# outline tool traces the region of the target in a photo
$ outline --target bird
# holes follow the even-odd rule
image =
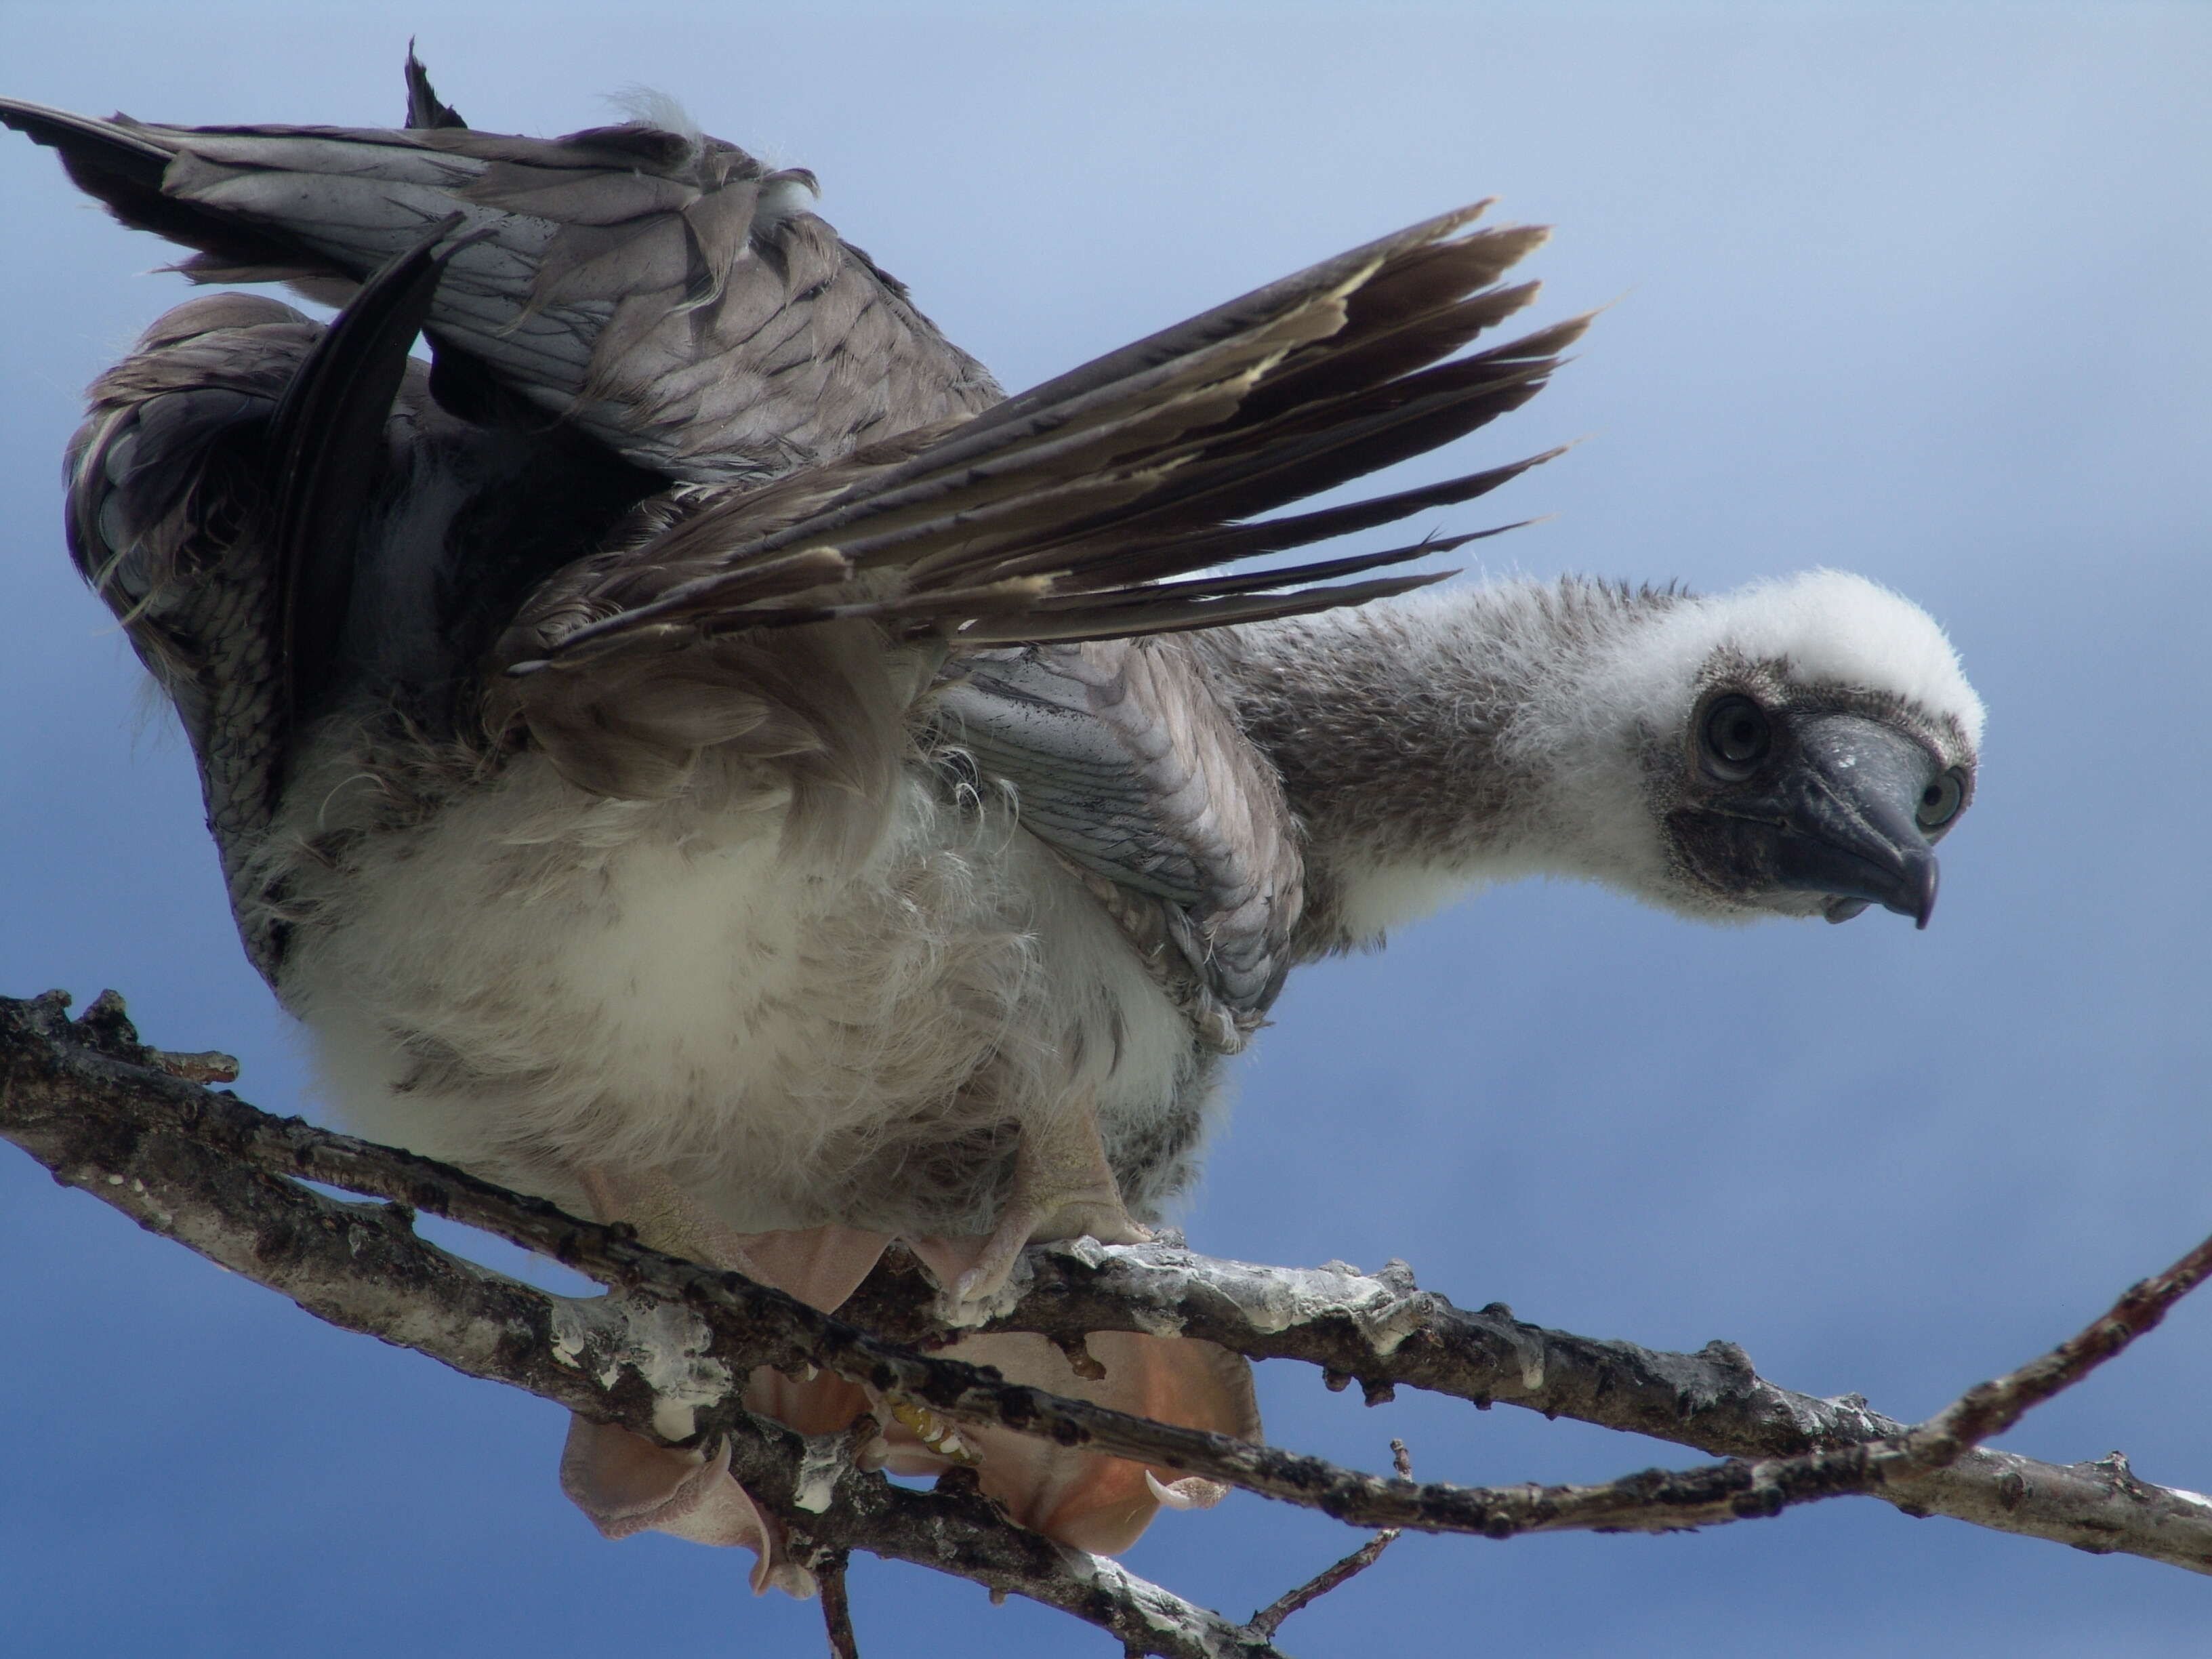
[[[1507,276],[1547,234],[1458,209],[1333,258],[1008,398],[880,266],[812,211],[819,181],[700,132],[674,111],[547,140],[479,132],[440,97],[410,49],[399,128],[170,127],[0,100],[0,119],[44,145],[122,222],[184,246],[195,283],[281,283],[337,312],[326,325],[269,295],[219,292],[171,309],[94,386],[66,463],[69,550],[180,717],[246,955],[309,1035],[323,1092],[349,1124],[836,1309],[896,1240],[922,1260],[956,1322],[979,1323],[1015,1289],[1032,1242],[1142,1242],[1195,1182],[1230,1060],[1255,1038],[1293,968],[1359,948],[1485,884],[1541,872],[1595,882],[1707,922],[1893,911],[1928,925],[1942,841],[1972,799],[1984,714],[1940,626],[1911,601],[1853,574],[1819,570],[1714,596],[1586,578],[1455,586],[1393,568],[1496,529],[1281,566],[1277,555],[1463,505],[1558,457],[1558,447],[1412,489],[1285,511],[1473,431],[1535,397],[1591,320],[1582,315],[1475,349],[1536,292]],[[936,1419],[835,1378],[760,1373],[746,1403],[810,1434],[878,1422],[865,1456],[896,1472],[967,1466],[1017,1521],[1085,1550],[1124,1549],[1158,1510],[1218,1500],[1210,1481]],[[662,1444],[578,1418],[562,1459],[562,1488],[609,1537],[651,1529],[755,1551],[754,1585],[805,1591],[808,1576],[709,1443]],[[1201,1341],[1097,1333],[1085,1368],[1038,1337],[976,1334],[950,1351],[1039,1385],[1192,1426],[1259,1436],[1245,1363]]]

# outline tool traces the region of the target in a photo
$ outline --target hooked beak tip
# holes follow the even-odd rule
[[[1930,856],[1918,871],[1917,890],[1912,911],[1917,930],[1926,930],[1932,915],[1938,891],[1939,867],[1936,860]]]

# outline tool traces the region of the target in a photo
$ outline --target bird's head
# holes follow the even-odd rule
[[[1668,908],[1715,920],[1818,914],[1841,922],[1876,904],[1926,924],[1937,895],[1935,848],[1972,801],[1984,712],[1942,629],[1917,606],[1862,578],[1824,570],[1710,598],[1674,597],[1635,611],[1636,623],[1593,640],[1573,712],[1557,704],[1516,736],[1519,743],[1556,741],[1583,760],[1551,765],[1616,879]]]

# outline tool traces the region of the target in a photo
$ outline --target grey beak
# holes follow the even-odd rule
[[[1938,884],[1938,862],[1915,817],[1916,806],[1937,769],[1934,757],[1911,738],[1869,719],[1838,714],[1807,721],[1799,730],[1800,760],[1773,799],[1782,831],[1774,846],[1775,877],[1784,887],[1832,895],[1829,921],[1844,921],[1872,902],[1911,918],[1924,929],[1935,906]]]

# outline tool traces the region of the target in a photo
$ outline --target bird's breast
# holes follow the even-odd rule
[[[854,870],[787,846],[784,793],[765,778],[655,804],[589,798],[528,753],[408,823],[380,823],[374,780],[333,764],[331,786],[293,792],[317,800],[313,836],[295,826],[291,840],[325,849],[288,877],[302,915],[283,983],[288,1002],[307,1024],[331,1103],[362,1130],[574,1203],[585,1167],[666,1173],[743,1231],[840,1221],[917,1231],[982,1231],[991,1224],[1020,1126],[1087,1098],[1138,1191],[1179,1185],[1198,1138],[1203,1090],[1191,1030],[1110,921],[1058,863],[1009,822],[945,806],[920,771],[905,778],[874,852]]]

